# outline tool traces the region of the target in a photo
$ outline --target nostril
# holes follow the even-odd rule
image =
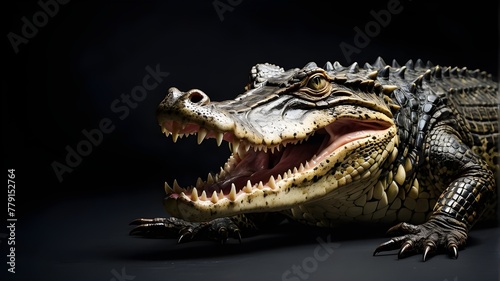
[[[207,99],[208,97],[202,93],[201,93],[198,91],[191,91],[189,94],[189,101],[195,104],[202,103],[204,103]]]

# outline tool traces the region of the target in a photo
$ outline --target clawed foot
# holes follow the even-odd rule
[[[423,224],[419,225],[414,225],[403,222],[389,229],[387,234],[398,235],[403,235],[394,238],[382,244],[376,248],[374,255],[380,252],[399,249],[398,258],[404,258],[414,254],[423,253],[423,261],[425,261],[431,256],[441,252],[447,252],[451,258],[458,258],[458,250],[465,245],[467,238],[467,228],[465,224],[451,218],[445,217],[435,217]]]
[[[228,238],[233,238],[238,239],[241,243],[241,237],[239,229],[231,220],[230,218],[221,218],[206,222],[189,222],[173,217],[167,218],[157,218],[147,219],[143,218],[137,219],[131,222],[130,225],[138,225],[130,231],[130,235],[140,236],[150,238],[177,238],[178,243],[180,243],[197,240],[208,240],[217,241],[223,244],[225,244]]]

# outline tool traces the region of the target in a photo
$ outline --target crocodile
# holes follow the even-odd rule
[[[386,251],[398,251],[398,259],[421,253],[424,261],[434,255],[444,253],[455,259],[465,245],[471,228],[478,222],[496,216],[497,190],[495,179],[499,172],[498,153],[498,87],[491,74],[480,70],[470,70],[466,67],[443,67],[420,59],[400,65],[395,59],[389,65],[380,56],[372,63],[344,65],[328,62],[322,67],[311,61],[303,67],[286,70],[276,65],[264,63],[253,66],[245,90],[234,99],[216,102],[198,88],[184,92],[172,87],[157,108],[157,119],[163,133],[175,142],[182,137],[196,134],[198,143],[214,138],[217,145],[228,141],[232,153],[218,173],[209,173],[205,181],[199,178],[193,186],[181,187],[176,180],[171,184],[165,183],[164,207],[171,216],[163,218],[140,218],[131,222],[131,235],[174,238],[181,242],[202,239],[225,242],[229,238],[241,240],[241,235],[253,233],[282,221],[283,217],[311,226],[331,228],[360,224],[365,226],[386,225],[392,238],[375,249],[373,255]]]

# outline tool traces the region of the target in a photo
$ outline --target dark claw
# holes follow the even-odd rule
[[[162,223],[144,223],[146,224],[141,224],[133,229],[129,232],[129,235],[143,235],[141,236],[153,235],[153,236],[162,234],[161,232],[165,227],[166,226]]]
[[[451,258],[456,259],[458,258],[458,248],[456,244],[450,244],[448,247],[448,251]]]
[[[423,258],[424,263],[427,259],[428,255],[434,252],[435,250],[432,246],[428,245],[427,245],[424,251]]]
[[[240,244],[242,243],[242,239],[241,234],[239,230],[236,231],[234,233],[238,234],[236,235],[238,236],[234,238],[237,238]]]
[[[425,247],[423,257],[423,259],[424,263],[427,259],[429,257],[436,252],[437,246],[435,242],[433,241],[437,241],[437,237],[435,235],[431,235],[425,243]]]
[[[390,240],[379,245],[376,249],[373,254],[374,256],[378,253],[380,252],[394,250],[400,248],[402,244],[406,238],[403,236],[401,237],[397,237]]]
[[[228,237],[228,232],[226,228],[225,227],[221,227],[220,229],[219,227],[218,233],[221,244],[226,244]]]
[[[186,236],[183,234],[181,235],[180,235],[177,241],[178,244],[180,244],[186,241],[185,239],[182,239]]]
[[[379,245],[375,250],[373,254],[373,256],[380,252],[392,250],[398,247],[399,246],[393,245],[396,243],[392,240],[385,242]]]
[[[140,225],[150,223],[154,222],[152,221],[154,220],[150,219],[138,218],[140,219],[135,219],[135,220],[129,223],[129,225]]]
[[[140,235],[140,232],[141,234],[144,230],[139,226],[140,227],[133,228],[129,233],[129,235]]]
[[[398,253],[398,259],[400,259],[404,258],[410,254],[410,253],[413,249],[413,242],[409,241],[406,241],[403,245]]]
[[[183,228],[179,233],[180,235],[177,241],[178,244],[192,240],[193,236],[193,229],[188,227],[187,228]]]

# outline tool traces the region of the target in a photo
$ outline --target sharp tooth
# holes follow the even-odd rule
[[[238,139],[234,139],[236,140],[233,140],[232,145],[232,150],[234,153],[238,153],[240,142]]]
[[[301,163],[298,170],[299,172],[303,172],[304,170],[305,169],[303,164]]]
[[[255,153],[256,152],[259,150],[261,150],[256,146],[253,147]]]
[[[173,142],[175,143],[177,140],[179,136],[179,132],[182,128],[184,126],[180,123],[175,121],[173,121],[172,128],[172,133],[171,131]]]
[[[222,178],[224,177],[226,173],[222,167],[220,167],[220,170],[219,177]]]
[[[286,148],[287,144],[288,143],[284,143],[282,144],[284,148]]]
[[[207,200],[207,196],[205,190],[203,190],[201,196],[200,195],[200,200],[205,201]]]
[[[179,133],[173,132],[172,133],[172,139],[175,144],[177,140],[179,135],[177,134]]]
[[[224,165],[224,171],[227,172],[229,171],[231,166],[230,166],[229,162],[226,162]]]
[[[278,145],[277,147],[276,145],[276,150],[279,152],[281,148],[279,147],[282,145]]]
[[[217,145],[220,146],[222,142],[223,138],[223,133],[217,132],[216,133],[216,137]]]
[[[218,197],[219,195],[219,200],[225,198],[224,194],[222,190],[220,190],[219,194]]]
[[[275,181],[274,176],[271,175],[267,184],[268,184],[269,187],[271,187],[271,189],[276,189],[277,187]]]
[[[215,182],[218,182],[219,180],[219,176],[217,173],[215,176]]]
[[[250,180],[248,180],[247,183],[243,189],[243,191],[247,193],[251,193],[252,191],[252,186]]]
[[[211,174],[212,173],[208,173],[207,180],[207,184],[213,184],[214,182],[214,180]]]
[[[250,148],[250,145],[249,144],[245,144],[245,151],[248,152]]]
[[[162,128],[162,133],[164,133],[166,137],[168,137],[170,133],[170,132],[167,128],[163,127]]]
[[[231,201],[235,201],[236,197],[236,188],[233,182],[231,185],[231,189],[229,194],[229,198]]]
[[[179,194],[179,193],[183,192],[183,189],[178,185],[180,184],[178,184],[176,179],[174,179],[173,186],[173,188],[174,192]]]
[[[288,176],[287,172],[285,172],[282,177],[284,179],[288,178]]]
[[[167,182],[165,182],[164,187],[166,194],[169,195],[175,192],[174,191],[170,186],[169,186]]]
[[[289,168],[287,172],[287,177],[289,177],[293,176],[293,174],[291,170]],[[296,171],[296,168],[295,169]]]
[[[199,176],[196,182],[196,187],[200,188],[201,187],[203,186],[203,181]]]
[[[282,180],[282,176],[280,175],[278,175],[277,180],[280,181]]]
[[[296,167],[293,168],[293,173],[296,174],[294,173],[298,173],[298,171]]]
[[[200,144],[202,143],[205,138],[207,134],[207,130],[203,128],[200,128],[198,132],[197,139],[197,143]]]
[[[264,187],[263,183],[261,182],[263,181],[260,181],[257,187],[259,189],[263,189]]]
[[[193,201],[197,201],[199,199],[198,194],[197,188],[195,188],[197,187],[193,188],[191,195],[191,200]]]
[[[311,168],[310,167],[310,165],[308,161],[306,161],[304,167],[307,169]]]
[[[214,191],[211,197],[211,202],[215,204],[216,203],[217,203],[219,199],[217,195],[217,193],[218,192]]]

